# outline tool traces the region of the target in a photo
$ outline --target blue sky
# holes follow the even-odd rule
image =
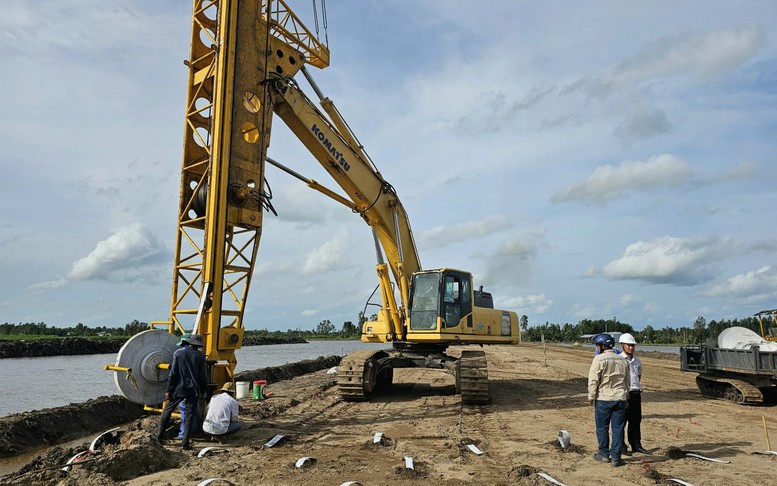
[[[616,317],[636,328],[691,325],[698,315],[710,319],[743,317],[777,305],[777,238],[772,225],[777,215],[777,135],[777,9],[772,2],[588,2],[491,1],[474,8],[472,2],[336,0],[327,4],[331,67],[312,73],[324,93],[333,99],[408,210],[423,268],[453,267],[468,270],[495,296],[496,305],[528,316],[530,324]],[[148,321],[168,318],[182,141],[191,3],[181,1],[7,0],[0,23],[0,61],[3,67],[4,116],[0,120],[0,252],[0,322],[43,322],[64,328],[76,324],[121,326],[135,319]],[[360,218],[276,170],[267,169],[279,218],[267,216],[245,319],[247,329],[313,328],[320,320],[354,321],[377,282],[371,233]],[[268,155],[335,189],[336,185],[278,119]],[[292,7],[312,26],[311,2],[291,2]]]

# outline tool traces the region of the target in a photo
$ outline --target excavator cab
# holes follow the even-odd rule
[[[472,322],[472,295],[471,274],[456,270],[448,269],[432,270],[413,274],[411,286],[409,330],[413,332],[418,331],[439,331],[446,329],[458,328],[462,323],[464,317],[471,328]]]

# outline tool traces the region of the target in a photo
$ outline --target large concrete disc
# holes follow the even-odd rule
[[[153,329],[138,333],[127,341],[120,350],[117,356],[116,366],[130,368],[134,379],[127,379],[127,373],[121,372],[114,372],[114,379],[117,387],[123,396],[134,403],[153,405],[161,404],[164,400],[164,395],[167,385],[169,370],[158,369],[157,365],[163,363],[171,363],[173,354],[178,348],[178,337],[162,330]]]

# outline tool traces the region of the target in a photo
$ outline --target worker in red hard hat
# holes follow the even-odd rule
[[[642,400],[641,398],[642,390],[641,380],[642,372],[642,364],[640,358],[634,355],[637,343],[633,335],[629,333],[625,333],[619,337],[619,343],[623,352],[622,355],[630,365],[630,383],[628,403],[628,407],[626,413],[626,421],[628,442],[631,446],[632,452],[646,454],[650,453],[642,447],[641,438]],[[626,449],[625,442],[624,449]]]

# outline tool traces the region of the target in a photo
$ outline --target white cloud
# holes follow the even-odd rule
[[[615,68],[607,81],[618,84],[628,84],[655,77],[674,76],[694,73],[702,77],[721,74],[738,67],[753,56],[754,54],[765,42],[765,35],[760,27],[753,26],[736,29],[723,29],[700,35],[685,35],[677,37],[666,37],[647,47]]]
[[[156,49],[160,47],[154,39],[137,33],[146,30],[167,27],[178,20],[164,11],[146,12],[135,6],[129,6],[96,0],[82,0],[78,2],[49,1],[40,1],[34,5],[23,1],[11,1],[9,5],[5,5],[4,14],[0,22],[0,29],[4,32],[3,43],[14,47],[20,51],[29,54],[50,54],[57,51],[64,52],[79,52],[85,55],[91,55],[103,49],[112,49],[118,54],[126,53],[131,48]]]
[[[591,176],[584,182],[573,184],[553,195],[551,201],[555,204],[573,201],[579,201],[585,203],[603,204],[629,191],[641,192],[666,187],[672,187],[688,182],[694,173],[685,160],[673,154],[662,154],[652,157],[645,162],[635,161],[626,161],[615,167],[608,164],[596,168]]]
[[[764,239],[760,240],[755,240],[750,243],[747,248],[748,252],[759,253],[777,253],[777,239]]]
[[[503,215],[492,215],[480,220],[467,221],[455,224],[435,227],[429,230],[420,233],[417,238],[417,245],[425,250],[438,249],[452,244],[466,241],[475,238],[480,238],[512,227],[513,225],[507,217]]]
[[[331,239],[318,248],[312,251],[307,257],[300,271],[301,275],[309,275],[332,270],[342,268],[348,264],[347,258],[347,253],[350,237],[350,231],[345,227],[341,227],[340,231]]]
[[[67,275],[54,280],[33,285],[31,289],[37,291],[62,287],[71,282],[97,280],[132,282],[142,282],[151,274],[159,273],[160,266],[168,264],[168,254],[161,242],[141,223],[137,222],[129,225],[116,229],[113,235],[104,240],[98,242],[93,250],[87,256],[75,261]]]
[[[744,161],[719,174],[711,177],[707,180],[702,182],[706,184],[711,184],[733,180],[740,180],[752,178],[756,173],[757,175],[758,163],[754,161]]]
[[[319,310],[315,309],[306,309],[302,311],[300,315],[304,317],[310,317],[314,316],[319,313]]]
[[[767,265],[756,270],[734,276],[714,286],[707,291],[701,294],[716,297],[745,298],[752,300],[762,300],[768,297],[773,297],[777,296],[777,268]]]
[[[626,141],[630,141],[660,135],[670,132],[672,128],[672,124],[668,119],[664,111],[646,106],[644,104],[634,108],[628,115],[628,119],[619,126],[615,131],[616,136]]]
[[[621,295],[621,296],[619,300],[622,305],[627,305],[635,303],[639,301],[639,297],[633,294],[627,294],[629,293]]]
[[[533,228],[512,235],[500,245],[496,252],[487,258],[483,281],[484,285],[493,286],[515,286],[527,281],[531,275],[532,268],[540,246],[545,243],[545,228]]]
[[[677,36],[668,36],[652,43],[636,54],[622,62],[599,79],[581,79],[565,88],[563,93],[570,93],[581,90],[591,96],[608,96],[622,89],[632,90],[641,83],[658,79],[685,76],[693,74],[703,79],[722,74],[737,68],[750,59],[765,43],[765,34],[760,27],[752,26],[736,29],[724,29],[696,35],[688,34]]]
[[[525,315],[539,314],[543,313],[549,309],[553,304],[553,299],[549,298],[543,293],[539,294],[515,297],[497,301],[495,307],[503,309],[511,309],[520,315],[527,314]]]
[[[703,239],[699,238],[680,238],[667,236],[647,241],[641,241],[628,245],[621,257],[610,262],[601,270],[601,275],[610,279],[625,280],[641,280],[652,283],[663,284],[686,285],[695,284],[708,279],[710,275],[710,267],[719,260],[723,249],[728,245],[728,241],[714,238]],[[588,275],[596,274],[596,270],[589,270]]]

